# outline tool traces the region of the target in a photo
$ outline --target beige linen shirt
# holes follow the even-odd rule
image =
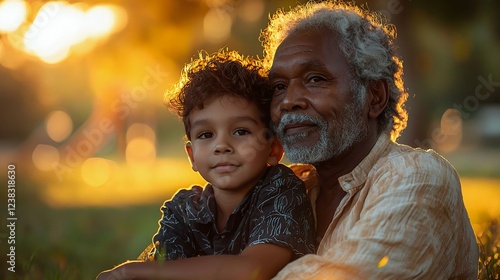
[[[317,254],[309,254],[289,264],[273,279],[477,279],[478,259],[478,246],[463,200],[459,178],[455,170],[447,161],[432,150],[426,151],[395,143],[386,134],[382,134],[369,154],[352,172],[339,178],[340,185],[347,194],[341,202],[318,248]],[[310,197],[314,209],[319,190],[317,185],[310,190]]]

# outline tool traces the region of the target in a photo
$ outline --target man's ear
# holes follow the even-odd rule
[[[268,165],[273,166],[277,165],[280,161],[284,155],[284,151],[283,147],[281,143],[276,136],[273,136],[271,140],[271,148],[267,161]]]
[[[368,113],[369,117],[373,119],[377,119],[380,114],[384,111],[387,106],[389,98],[389,92],[387,82],[384,80],[379,80],[377,81],[373,81],[369,83],[368,89],[368,100],[369,104]]]
[[[198,172],[198,170],[196,166],[196,163],[194,159],[193,152],[192,143],[189,141],[187,141],[185,145],[185,149],[192,167],[192,169],[193,171]]]

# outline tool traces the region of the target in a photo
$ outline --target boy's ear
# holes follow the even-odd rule
[[[276,136],[273,136],[271,144],[271,149],[268,158],[267,162],[270,166],[274,166],[278,164],[282,158],[284,154],[284,149],[281,143]]]
[[[196,172],[198,172],[198,168],[197,170],[195,159],[194,161],[193,150],[192,145],[190,141],[187,141],[185,145],[185,149],[192,167],[192,170]]]

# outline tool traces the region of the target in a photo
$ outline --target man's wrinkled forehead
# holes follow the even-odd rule
[[[276,50],[272,64],[269,73],[269,78],[271,78],[278,73],[282,71],[287,71],[293,60],[294,66],[298,66],[302,68],[314,69],[325,68],[325,63],[324,58],[336,44],[336,36],[331,31],[321,28],[320,29],[304,30],[293,33],[283,40]]]

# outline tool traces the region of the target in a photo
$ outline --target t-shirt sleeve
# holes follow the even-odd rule
[[[177,259],[193,257],[198,255],[197,251],[194,245],[192,230],[189,224],[189,220],[186,212],[189,207],[189,201],[192,196],[202,191],[200,187],[196,186],[189,190],[179,190],[171,200],[165,202],[161,208],[162,216],[158,223],[159,224],[159,228],[157,232],[153,237],[153,243],[155,247],[152,252],[156,261],[159,258],[163,260],[175,260]]]
[[[273,173],[268,183],[261,188],[257,197],[257,200],[252,207],[251,227],[248,246],[270,243],[289,248],[293,251],[295,259],[307,254],[315,252],[314,244],[315,228],[314,219],[310,202],[306,194],[303,182],[295,176],[293,172],[288,168],[280,165]]]

